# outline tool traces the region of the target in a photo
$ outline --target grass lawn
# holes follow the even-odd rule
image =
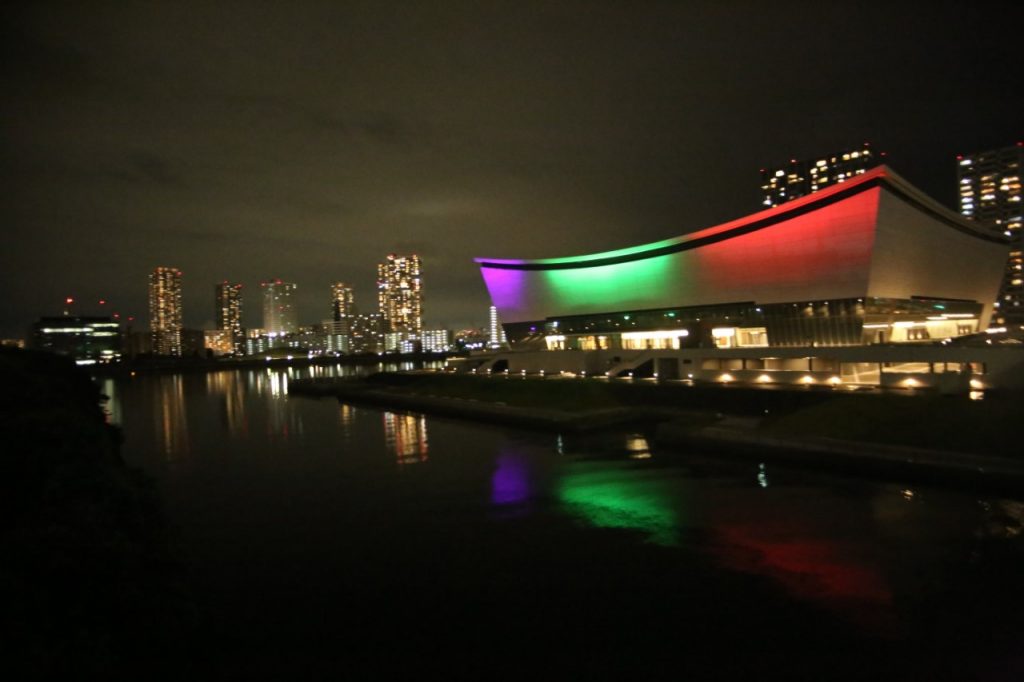
[[[1024,401],[1020,395],[1007,394],[987,396],[983,401],[970,400],[965,396],[917,395],[919,396],[884,395],[844,396],[767,419],[762,426],[767,432],[782,436],[819,436],[843,439],[1004,456],[1021,456],[1019,431],[1024,422]]]

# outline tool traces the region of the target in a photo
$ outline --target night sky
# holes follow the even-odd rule
[[[2,9],[3,66],[2,335],[20,337],[39,315],[60,314],[65,296],[76,296],[78,314],[100,314],[99,300],[146,323],[147,274],[159,264],[183,269],[185,325],[213,327],[213,284],[224,279],[244,282],[247,325],[260,326],[258,281],[275,277],[298,283],[300,323],[309,324],[329,317],[329,282],[350,281],[362,311],[375,311],[375,264],[389,252],[417,252],[423,257],[426,326],[484,325],[488,298],[472,257],[546,257],[587,253],[675,236],[760,210],[759,168],[871,141],[898,173],[947,205],[954,205],[955,155],[1013,144],[1022,138],[1021,13],[1008,3],[474,2],[364,3],[34,3]]]

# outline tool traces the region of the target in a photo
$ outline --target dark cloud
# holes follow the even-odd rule
[[[158,264],[184,269],[186,321],[196,326],[211,317],[212,283],[230,278],[250,285],[275,276],[299,282],[301,317],[310,323],[324,316],[330,281],[350,280],[363,309],[373,309],[375,264],[388,253],[416,250],[424,257],[428,325],[484,323],[488,300],[471,258],[569,255],[662,239],[758,210],[758,168],[786,159],[828,152],[869,139],[888,152],[896,170],[944,202],[953,201],[954,154],[1013,143],[1020,137],[1019,10],[1007,4],[918,3],[564,2],[333,3],[38,3],[4,6],[0,42],[3,58],[2,156],[4,249],[0,250],[0,283],[6,294],[1,333],[18,335],[35,316],[53,312],[70,292],[85,300],[102,296],[144,317],[147,273]],[[248,323],[258,324],[258,301],[247,301]]]
[[[175,170],[168,159],[157,154],[145,151],[134,151],[128,154],[127,159],[129,165],[128,176],[160,185],[172,187],[184,187],[186,183],[180,173]]]
[[[413,132],[409,127],[404,125],[394,116],[386,112],[366,112],[345,117],[330,113],[315,113],[310,115],[310,119],[313,125],[354,137],[366,138],[379,143],[405,146],[414,142]]]
[[[17,88],[24,91],[48,91],[61,94],[81,90],[92,78],[90,59],[85,51],[74,46],[53,42],[38,35],[35,27],[25,12],[13,10],[9,5],[1,15],[3,20],[0,30],[0,63],[4,64],[4,72],[7,88]]]

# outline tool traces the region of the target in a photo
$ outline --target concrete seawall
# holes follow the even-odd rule
[[[658,425],[654,441],[658,444],[715,451],[733,457],[760,459],[768,457],[773,460],[847,473],[869,474],[899,479],[981,487],[985,489],[1019,493],[1024,490],[1024,461],[1009,458],[875,443],[813,437],[803,438],[774,436],[751,428],[731,428],[727,426],[716,426],[694,429],[684,424],[667,422]]]
[[[651,413],[627,407],[620,407],[572,412],[511,406],[501,403],[428,395],[423,395],[371,388],[357,381],[324,381],[300,380],[290,384],[289,393],[318,397],[334,397],[338,399],[390,409],[406,410],[447,417],[472,420],[537,430],[574,433],[584,433],[652,421]]]
[[[860,474],[908,481],[918,481],[976,487],[1003,492],[1019,493],[1024,490],[1024,460],[948,451],[818,437],[781,437],[758,430],[758,418],[725,418],[710,426],[691,411],[644,407],[619,407],[571,412],[556,410],[510,406],[503,403],[412,393],[373,387],[359,380],[299,380],[289,385],[291,394],[330,398],[388,409],[406,410],[456,419],[465,419],[526,429],[577,434],[619,428],[654,428],[654,440],[657,444],[707,454],[778,461],[837,473]]]

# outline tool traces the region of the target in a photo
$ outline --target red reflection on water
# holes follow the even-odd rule
[[[884,634],[892,634],[897,624],[892,609],[892,591],[881,572],[847,543],[831,539],[826,528],[815,529],[809,525],[798,522],[783,529],[769,525],[743,524],[714,525],[714,529],[721,543],[716,549],[720,561],[729,569],[768,576],[778,582],[795,598],[816,603],[842,614],[854,623]]]

